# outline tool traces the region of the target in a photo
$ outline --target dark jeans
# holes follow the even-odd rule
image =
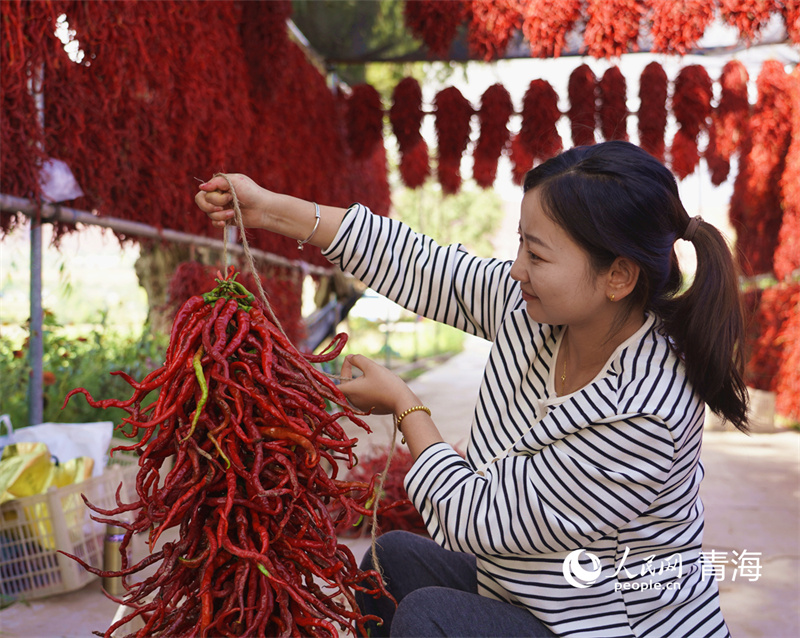
[[[417,637],[426,638],[435,636],[488,638],[493,636],[505,637],[555,638],[553,634],[527,610],[507,603],[482,596],[477,593],[477,573],[475,556],[446,550],[430,539],[409,532],[393,531],[380,536],[378,540],[378,559],[384,572],[387,588],[397,600],[397,607],[385,597],[374,598],[358,594],[358,601],[364,615],[373,614],[383,619],[383,626],[368,623],[369,636]],[[369,550],[362,561],[362,569],[373,569]]]

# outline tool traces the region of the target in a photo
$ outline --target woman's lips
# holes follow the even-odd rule
[[[536,300],[539,298],[534,295],[523,290],[521,290],[522,298],[527,302],[531,301]]]

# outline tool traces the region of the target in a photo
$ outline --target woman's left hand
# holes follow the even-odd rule
[[[400,377],[383,366],[362,355],[346,355],[340,375],[343,380],[339,387],[348,399],[356,408],[376,414],[398,414],[409,406],[418,404],[419,400],[414,393]],[[352,378],[353,366],[364,374],[356,378]]]

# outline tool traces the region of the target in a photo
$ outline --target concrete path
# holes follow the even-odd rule
[[[714,552],[715,574],[719,581],[723,611],[734,638],[800,638],[800,433],[790,431],[746,436],[737,432],[707,430],[704,436],[703,460],[706,470],[702,493],[706,509],[705,551]],[[18,603],[0,613],[0,638],[23,638],[86,637],[94,630],[106,630],[118,607],[102,595],[98,580],[79,591],[28,603]],[[435,420],[446,440],[463,449],[466,445],[472,412],[489,344],[470,337],[463,352],[419,377],[411,384],[423,402],[431,408]],[[373,434],[359,433],[359,452],[363,454],[375,446],[385,446],[391,439],[392,417],[368,417]],[[348,541],[360,557],[368,546],[368,540]]]

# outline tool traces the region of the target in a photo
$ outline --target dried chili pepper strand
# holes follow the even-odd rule
[[[235,314],[240,310],[239,301],[235,299],[229,299],[225,304],[222,311],[214,322],[214,334],[215,338],[213,350],[221,354],[228,342],[228,327]]]
[[[145,611],[151,609],[155,609],[158,603],[154,601],[142,607],[137,608],[136,610],[126,615],[116,622],[112,624],[104,634],[104,638],[112,638],[117,629],[125,625],[135,618],[141,615]]]
[[[281,421],[286,421],[285,414],[281,413],[273,402],[268,400],[263,394],[258,391],[252,380],[252,370],[244,361],[236,361],[231,367],[237,366],[237,370],[242,369],[248,374],[239,374],[236,378],[240,385],[245,388],[245,392],[257,403],[260,409]]]
[[[301,587],[293,583],[291,568],[284,562],[276,561],[274,564],[278,575],[280,576],[288,594],[301,611],[314,617],[320,612],[334,618],[345,625],[349,624],[343,617],[337,614],[329,607]]]
[[[225,347],[221,354],[222,358],[226,360],[239,348],[248,334],[250,329],[250,313],[239,308],[236,313],[237,329],[227,345]]]
[[[228,520],[233,507],[233,497],[236,491],[236,475],[234,469],[230,468],[225,473],[226,484],[227,488],[225,505],[218,516],[217,532],[217,544],[223,546],[223,538],[227,536],[228,530]]]
[[[332,340],[324,350],[317,354],[303,354],[303,357],[310,362],[327,362],[339,356],[343,350],[347,342],[348,338],[346,333],[338,333]]]
[[[171,508],[167,516],[158,528],[154,537],[150,542],[151,549],[164,531],[170,527],[172,522],[175,518],[180,516],[191,507],[191,499],[196,498],[199,493],[208,487],[210,480],[206,474],[206,477],[198,481],[189,489],[180,495]]]
[[[269,436],[274,439],[287,439],[292,442],[300,445],[307,452],[306,463],[310,468],[317,464],[319,458],[316,447],[309,439],[288,428],[278,427],[262,427],[258,430],[263,434]]]
[[[296,402],[297,407],[320,419],[326,419],[328,415],[324,409],[312,403],[304,396],[300,392],[285,386],[281,386],[277,380],[268,379],[259,370],[252,370],[253,378],[264,386],[270,388],[280,395],[292,400]],[[310,432],[309,426],[305,426],[300,429]],[[305,423],[299,420],[292,420],[293,423]]]
[[[299,365],[295,363],[295,371],[283,364],[278,357],[273,365],[273,370],[276,376],[281,377],[284,375],[290,380],[294,380],[302,385],[309,384],[313,389],[313,396],[318,397],[321,407],[325,407],[325,400],[337,403],[345,403],[342,395],[338,393],[338,388],[325,376],[317,373],[316,369],[309,365]],[[289,357],[281,357],[288,362],[293,360]],[[298,353],[297,356],[303,356]]]
[[[211,312],[203,322],[202,337],[202,343],[206,351],[211,351],[213,345],[212,340],[212,333],[216,320],[224,308],[227,304],[228,300],[224,298],[219,298],[213,304]]]
[[[228,368],[229,364],[228,360],[222,356],[222,352],[228,343],[228,325],[239,307],[237,300],[228,300],[216,319],[213,323],[215,340],[213,346],[209,343],[206,347],[207,351],[211,358],[221,366],[225,377],[229,376]]]
[[[173,578],[174,571],[179,568],[179,564],[178,559],[185,550],[187,543],[180,541],[175,543],[171,542],[165,543],[161,551],[162,555],[161,559],[162,563],[154,574],[137,584],[134,591],[129,590],[129,592],[125,599],[127,604],[137,603],[147,597],[148,595]]]

